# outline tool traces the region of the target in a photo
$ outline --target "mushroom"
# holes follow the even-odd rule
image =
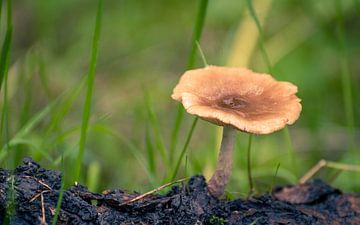
[[[288,82],[276,81],[271,75],[256,73],[248,69],[242,68],[234,68],[214,66],[208,66],[204,68],[186,71],[182,76],[179,82],[174,89],[171,97],[175,100],[181,102],[188,113],[198,116],[202,119],[224,127],[222,141],[216,170],[208,183],[208,188],[211,194],[216,197],[220,197],[224,192],[225,187],[229,180],[232,168],[232,159],[236,130],[256,134],[268,134],[284,128],[288,124],[293,124],[299,117],[301,110],[300,100],[296,95],[298,87]]]

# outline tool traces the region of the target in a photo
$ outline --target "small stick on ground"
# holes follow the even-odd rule
[[[41,193],[36,194],[33,198],[31,198],[29,202],[32,202],[39,197]]]
[[[182,182],[189,179],[190,178],[185,178],[169,183],[165,184],[157,188],[145,193],[138,196],[130,200],[120,204],[119,206],[121,207],[122,206],[127,205],[134,202],[138,201],[146,197],[147,196],[159,191],[165,188],[174,184]]]
[[[38,180],[38,182],[50,190],[52,190],[52,188],[48,185],[40,180]]]
[[[38,194],[37,194],[32,198],[31,198],[29,202],[31,202],[38,198],[40,195],[41,203],[42,219],[41,224],[47,224],[46,221],[45,214],[44,199],[44,193],[46,193],[50,191],[51,190],[45,190],[43,191]]]
[[[44,199],[43,193],[45,192],[41,192],[41,201],[42,215],[42,220],[41,224],[47,224],[46,221],[45,214]]]
[[[299,183],[302,184],[306,183],[311,178],[324,167],[326,167],[340,170],[345,171],[360,172],[360,166],[341,163],[329,161],[322,159],[313,167],[302,177],[299,179]]]
[[[44,186],[49,190],[52,190],[52,188],[47,184],[40,180],[35,177],[31,176],[23,176],[26,178],[30,178],[35,180],[39,183]]]
[[[29,202],[31,202],[38,198],[40,195],[44,193],[49,192],[49,190],[44,190],[46,191],[43,191],[37,194],[32,198],[31,198]]]

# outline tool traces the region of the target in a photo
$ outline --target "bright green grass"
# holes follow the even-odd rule
[[[186,70],[192,69],[195,64],[196,54],[198,46],[197,46],[200,41],[201,36],[203,29],[205,21],[208,4],[208,0],[201,0],[200,3],[198,13],[195,21],[195,25],[193,33],[192,44],[187,63]],[[174,153],[176,150],[176,145],[178,141],[178,136],[183,119],[184,115],[184,111],[183,106],[179,104],[176,115],[171,137],[170,154],[170,162],[173,163]],[[197,119],[195,118],[192,125],[182,151],[186,151],[188,143],[191,139],[193,130],[195,129]],[[183,157],[183,153],[181,153],[179,158],[176,164],[178,165]],[[176,176],[177,170],[176,168],[172,177]]]
[[[1,50],[0,63],[0,92],[4,84],[3,93],[3,106],[1,111],[0,134],[0,146],[5,143],[9,140],[9,110],[7,94],[8,92],[8,72],[11,52],[12,34],[13,27],[12,22],[12,4],[11,0],[7,1],[7,8],[6,13],[7,11],[6,30],[5,37],[3,42]],[[0,4],[2,5],[3,3],[1,0]],[[2,12],[2,8],[1,6],[0,12]]]
[[[97,12],[96,17],[96,21],[94,34],[93,39],[91,55],[89,70],[87,76],[87,88],[83,111],[81,131],[79,145],[79,149],[76,163],[76,167],[75,171],[77,180],[80,180],[81,170],[84,155],[87,133],[88,129],[91,110],[93,91],[94,82],[96,70],[96,66],[97,62],[100,40],[101,22],[103,10],[103,1],[99,0]]]

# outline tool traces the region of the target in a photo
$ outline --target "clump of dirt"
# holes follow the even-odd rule
[[[133,202],[129,202],[140,194],[125,192],[119,189],[109,190],[99,193],[89,192],[85,186],[76,185],[64,191],[63,199],[57,224],[173,224],[207,224],[211,225],[236,224],[360,224],[360,195],[342,193],[319,180],[307,184],[277,188],[271,195],[266,195],[246,200],[238,199],[230,201],[214,198],[208,192],[205,180],[202,176],[194,176],[186,184],[176,185],[165,195],[152,194]],[[17,167],[14,171],[0,169],[0,220],[2,224],[6,222],[10,224],[50,224],[55,214],[61,183],[61,174],[57,171],[42,168],[30,158],[26,158],[21,166]]]

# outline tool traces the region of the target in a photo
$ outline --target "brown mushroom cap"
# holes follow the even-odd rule
[[[233,68],[213,66],[208,66],[201,69],[190,70],[184,73],[179,82],[173,91],[172,98],[182,103],[188,113],[196,115],[203,119],[222,126],[229,125],[239,130],[256,134],[267,134],[281,129],[287,124],[293,124],[299,117],[301,110],[300,99],[295,95],[297,92],[297,87],[289,82],[283,82],[277,81],[271,76],[267,74],[260,74],[244,68]]]

